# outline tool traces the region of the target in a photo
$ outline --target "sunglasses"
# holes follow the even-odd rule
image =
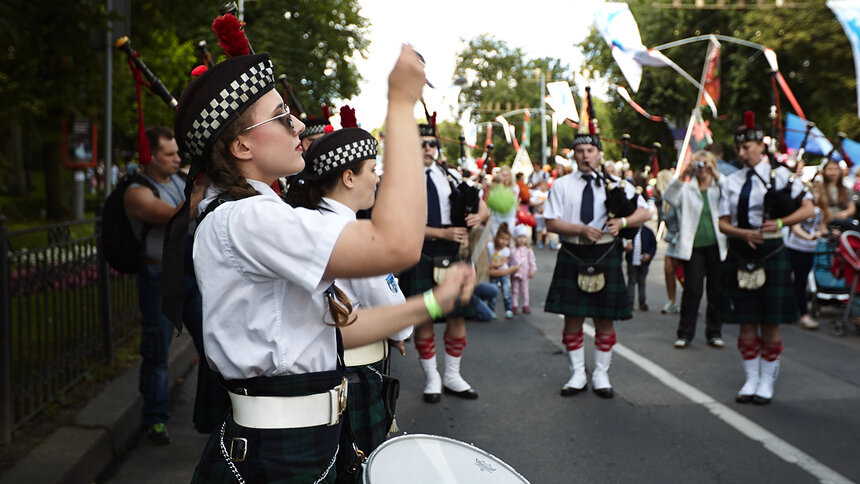
[[[424,148],[428,147],[435,148],[440,144],[435,140],[431,140],[433,141],[421,141],[421,147]]]
[[[282,105],[284,112],[266,120],[248,127],[240,132],[243,133],[257,127],[275,120],[282,120],[281,122],[288,128],[291,133],[295,132],[289,107],[286,103]]]

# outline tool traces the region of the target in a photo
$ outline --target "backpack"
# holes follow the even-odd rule
[[[110,267],[123,274],[134,274],[139,272],[145,250],[145,240],[151,225],[144,223],[140,239],[135,236],[132,226],[124,207],[124,194],[131,184],[138,184],[150,188],[155,196],[160,198],[157,188],[145,177],[139,174],[124,176],[107,198],[104,204],[101,223],[101,232],[99,240],[99,247]]]

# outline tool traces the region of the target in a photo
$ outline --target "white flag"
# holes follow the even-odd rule
[[[654,56],[642,43],[638,26],[626,3],[613,3],[601,4],[594,12],[593,21],[595,27],[610,47],[613,56],[626,79],[634,92],[637,92],[641,81],[642,65],[657,66],[664,66],[663,56]]]
[[[519,173],[523,173],[524,178],[528,178],[534,170],[531,163],[526,148],[521,147],[518,151],[511,167],[511,172],[514,177]]]
[[[546,88],[549,94],[546,100],[551,107],[563,120],[568,119],[578,123],[580,120],[572,93],[569,85],[567,81],[551,82],[546,84]]]

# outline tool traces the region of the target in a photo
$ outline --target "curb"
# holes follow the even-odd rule
[[[94,482],[114,461],[134,446],[142,433],[140,418],[143,401],[138,389],[139,363],[117,376],[102,392],[95,396],[77,416],[72,425],[62,426],[0,477],[0,484],[24,482],[46,484],[89,484]],[[180,378],[184,377],[192,367],[197,354],[189,334],[185,331],[172,341],[168,365],[168,379],[172,393]]]

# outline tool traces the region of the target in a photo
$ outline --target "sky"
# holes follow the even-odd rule
[[[403,43],[409,43],[425,57],[427,78],[436,89],[425,88],[425,99],[431,112],[438,111],[440,120],[449,118],[444,98],[455,97],[451,85],[457,54],[466,46],[466,41],[484,33],[490,34],[497,40],[505,41],[510,48],[521,48],[529,58],[548,57],[558,58],[576,72],[584,57],[574,45],[586,37],[590,29],[593,6],[600,2],[589,0],[498,0],[494,1],[442,0],[419,2],[412,0],[359,0],[362,15],[370,21],[370,45],[367,59],[356,58],[357,68],[365,80],[360,84],[361,94],[345,102],[356,109],[356,117],[363,128],[370,130],[383,125],[387,100],[387,78]],[[416,118],[424,118],[420,103],[416,108]]]

